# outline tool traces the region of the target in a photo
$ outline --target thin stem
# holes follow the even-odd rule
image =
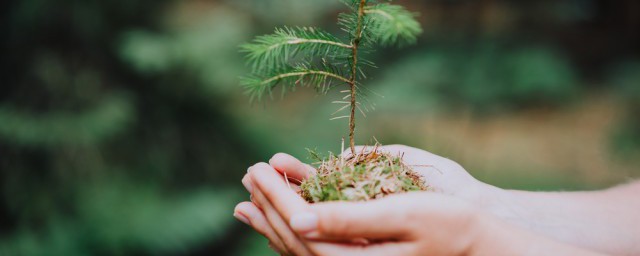
[[[358,54],[358,50],[361,39],[362,33],[363,21],[365,14],[365,9],[367,0],[361,0],[359,5],[356,31],[352,43],[352,61],[351,65],[352,69],[351,78],[349,83],[351,96],[350,99],[350,110],[351,108],[349,126],[350,132],[349,136],[350,144],[350,148],[353,156],[357,155],[356,154],[355,149],[355,141],[354,137],[355,129],[355,117],[357,105],[356,96],[357,74]]]

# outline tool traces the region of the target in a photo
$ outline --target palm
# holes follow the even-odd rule
[[[423,150],[402,145],[392,145],[380,147],[379,150],[404,156],[404,160],[406,164],[412,166],[415,171],[425,178],[426,183],[432,191],[450,195],[465,197],[476,192],[484,184],[474,178],[461,166],[457,163],[451,160],[431,153]],[[362,146],[357,149],[362,150]]]
[[[294,194],[280,191],[284,195],[288,195],[287,199],[267,200],[260,189],[253,189],[255,181],[259,181],[263,184],[261,188],[282,188],[273,184],[282,183],[282,178],[289,179],[287,185],[295,191],[300,189],[298,184],[316,171],[310,166],[289,155],[280,153],[273,156],[269,164],[261,163],[250,168],[262,170],[249,173],[243,178],[242,182],[252,195],[252,202],[244,202],[235,207],[238,214],[244,216],[254,216],[250,223],[246,218],[242,218],[262,234],[268,237],[273,245],[281,252],[296,251],[301,250],[301,254],[306,254],[306,248],[302,247],[289,248],[285,245],[296,245],[300,243],[284,220],[275,211],[274,204],[282,207],[294,205],[303,209],[307,205],[303,200]],[[453,161],[422,150],[400,145],[379,147],[378,150],[393,154],[402,155],[406,164],[412,166],[416,172],[423,176],[431,192],[422,192],[425,198],[434,197],[433,192],[450,195],[469,202],[475,203],[481,199],[490,186],[476,180],[459,165]],[[355,151],[361,151],[364,147],[357,147]],[[342,153],[346,155],[351,154],[349,150]],[[286,239],[290,243],[283,243]],[[417,193],[412,196],[419,196]],[[261,176],[252,178],[251,176]],[[272,191],[268,194],[276,193]]]

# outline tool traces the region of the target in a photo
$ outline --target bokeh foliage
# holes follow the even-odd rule
[[[0,255],[92,255],[169,254],[196,251],[203,247],[226,248],[233,246],[226,234],[234,229],[230,213],[240,197],[239,189],[230,185],[241,177],[241,170],[255,151],[244,147],[245,143],[235,131],[233,121],[223,112],[225,85],[233,85],[242,66],[240,61],[233,63],[237,46],[249,32],[246,19],[214,14],[178,29],[164,28],[163,21],[169,19],[171,3],[164,1],[69,1],[55,3],[43,1],[22,1],[9,4],[3,30],[7,33],[2,61],[3,90],[0,107],[0,140],[2,196],[0,203],[1,222]],[[234,27],[225,26],[223,22],[232,22]]]
[[[625,112],[627,119],[621,123],[614,136],[614,148],[626,155],[633,155],[632,153],[640,150],[640,60],[624,61],[613,68],[610,74],[609,81],[614,87],[621,100],[626,103],[628,107]]]
[[[238,77],[249,73],[238,47],[255,36],[272,32],[272,27],[317,25],[334,33],[337,14],[344,6],[338,1],[295,0],[159,1],[58,1],[26,0],[1,3],[2,40],[0,111],[0,255],[267,255],[266,241],[251,234],[247,228],[230,217],[234,204],[247,198],[239,182],[249,164],[264,160],[280,150],[305,158],[305,148],[339,151],[339,139],[347,134],[346,123],[328,120],[338,106],[329,103],[336,95],[320,99],[303,88],[286,99],[251,105],[239,85]],[[589,105],[590,96],[611,97],[621,116],[605,137],[612,149],[603,153],[634,160],[640,151],[639,26],[636,1],[574,0],[548,1],[397,1],[420,13],[425,36],[418,38],[418,46],[401,50],[390,47],[368,54],[382,68],[368,70],[371,76],[362,83],[373,91],[369,100],[378,106],[361,125],[360,143],[366,143],[374,136],[384,143],[409,143],[420,147],[423,135],[404,131],[417,123],[399,125],[401,120],[416,120],[426,116],[471,112],[472,119],[489,120],[496,116],[517,116],[531,109],[568,113],[576,105]],[[491,179],[505,186],[525,188],[555,188],[578,187],[579,177],[569,172],[537,177],[535,167],[525,166],[531,170],[531,177],[502,175]],[[442,154],[447,145],[444,139],[429,149]],[[394,130],[374,126],[387,123]],[[389,114],[395,119],[376,119]],[[563,146],[554,140],[550,147]]]

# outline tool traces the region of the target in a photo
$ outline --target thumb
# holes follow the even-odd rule
[[[294,180],[298,183],[308,178],[312,174],[313,174],[317,171],[312,167],[303,163],[297,159],[290,155],[283,153],[278,153],[269,160],[269,164],[280,173]]]
[[[292,230],[305,237],[312,239],[345,239],[349,240],[361,238],[382,239],[400,238],[405,236],[409,233],[408,222],[406,218],[408,209],[405,204],[398,204],[396,200],[381,199],[368,202],[340,202],[320,203],[311,205],[311,211],[294,214],[290,219],[290,225]]]

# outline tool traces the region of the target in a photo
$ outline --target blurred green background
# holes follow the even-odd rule
[[[249,72],[237,47],[255,36],[272,32],[274,26],[319,26],[339,34],[335,21],[343,6],[336,0],[218,0],[63,1],[25,0],[1,2],[2,36],[0,112],[0,256],[63,255],[271,255],[264,240],[232,218],[233,205],[248,198],[239,182],[248,166],[283,151],[305,159],[305,148],[339,151],[341,138],[347,136],[346,120],[328,121],[338,106],[330,103],[339,96],[335,91],[323,98],[307,88],[260,104],[250,105],[238,84],[238,77]],[[364,83],[373,91],[368,98],[377,108],[358,122],[358,142],[372,143],[374,137],[383,144],[408,144],[454,159],[481,180],[507,188],[532,189],[597,189],[640,177],[640,1],[564,0],[551,1],[461,0],[426,1],[397,1],[418,12],[425,31],[418,44],[407,49],[383,48],[370,55],[380,68],[370,70],[370,79]]]

